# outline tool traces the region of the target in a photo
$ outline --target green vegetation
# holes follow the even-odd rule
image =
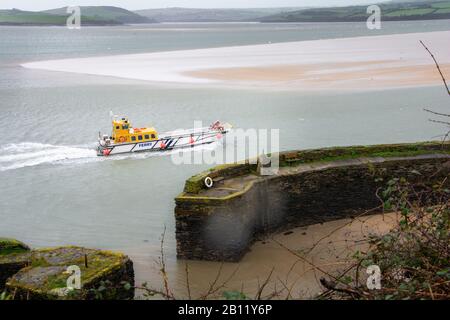
[[[6,255],[22,253],[26,252],[30,250],[28,246],[18,240],[5,238],[0,238],[0,256],[6,256]]]
[[[12,10],[0,10],[0,24],[7,25],[62,25],[66,23],[66,17],[37,12],[33,12],[23,11],[14,9]]]
[[[119,25],[129,23],[150,23],[155,21],[121,8],[106,6],[100,6],[98,7],[80,7],[81,11],[81,23],[85,25]],[[0,10],[0,25],[58,25],[62,26],[66,24],[67,17],[71,14],[67,14],[67,7],[39,12],[24,11],[15,9],[9,10]]]
[[[9,295],[5,292],[1,292],[0,295],[0,301],[5,300],[11,300],[11,296]]]
[[[244,8],[234,9],[210,9],[188,8],[165,8],[163,9],[148,9],[135,11],[141,15],[156,20],[159,22],[227,22],[250,21],[258,21],[263,17],[284,12],[298,10],[302,8],[256,8],[248,9]]]
[[[7,293],[17,295],[12,298],[22,299],[29,296],[33,299],[90,299],[129,298],[133,296],[131,285],[124,286],[125,282],[132,283],[129,272],[133,270],[131,262],[124,254],[77,247],[61,247],[57,248],[35,250],[31,252],[29,264],[13,275],[7,282]],[[80,270],[82,289],[73,291],[67,289],[67,280],[71,274],[67,272],[67,267],[77,265]],[[109,283],[108,287],[104,287],[103,283]]]
[[[81,271],[81,278],[83,283],[88,283],[104,273],[121,266],[124,255],[115,253],[75,247],[62,247],[60,248],[43,249],[33,251],[31,258],[31,264],[29,269],[38,268],[45,268],[59,266],[66,267],[70,265],[77,265]],[[69,274],[62,272],[55,275],[51,275],[47,279],[45,286],[38,288],[42,291],[65,287]]]
[[[357,146],[324,148],[315,150],[308,150],[282,153],[280,156],[280,166],[294,166],[299,164],[315,162],[324,162],[359,158],[370,157],[372,158],[377,157],[387,158],[392,157],[402,157],[415,156],[427,154],[450,154],[450,144],[448,143],[444,144],[436,142],[430,142],[426,143],[403,144],[391,145]]]
[[[371,247],[365,252],[356,252],[354,256],[356,263],[342,274],[335,275],[333,282],[322,277],[321,282],[328,290],[318,298],[325,299],[357,299],[380,300],[446,300],[450,299],[450,193],[445,184],[445,180],[425,189],[423,185],[413,185],[404,178],[395,178],[387,182],[385,187],[381,194],[385,209],[400,213],[400,220],[393,230],[386,234],[380,236],[372,235],[370,241]],[[376,290],[368,290],[363,271],[370,265],[375,265],[379,267],[382,274],[380,288]]]
[[[153,20],[122,8],[110,6],[82,6],[80,7],[82,18],[88,18],[89,20],[108,21],[112,21],[119,24],[134,23],[149,23],[156,22]],[[67,11],[67,7],[60,8],[44,11],[46,13],[56,15],[68,16]]]
[[[439,142],[426,142],[422,143],[402,144],[382,145],[337,147],[307,150],[283,152],[279,155],[280,159],[279,167],[288,167],[315,162],[326,162],[362,158],[376,158],[409,157],[430,154],[450,154],[450,143],[443,144]],[[219,177],[225,178],[245,175],[256,171],[256,164],[242,163],[237,164],[228,164],[215,167],[200,173],[188,179],[185,184],[184,193],[197,194],[205,188],[204,179],[209,176],[214,180]],[[180,194],[179,198],[184,196]]]
[[[110,6],[81,6],[82,24],[89,25],[111,25],[165,22],[242,22],[246,21],[277,22],[338,22],[365,21],[369,16],[366,11],[368,6],[358,6],[323,8],[304,8],[296,7],[236,9],[232,8],[226,9],[169,8],[139,10],[134,12],[121,8]],[[383,20],[413,20],[450,19],[450,0],[430,1],[392,2],[380,4]],[[0,10],[0,25],[65,25],[68,15],[66,11],[67,7],[38,12],[33,12],[17,10]]]
[[[370,16],[367,12],[367,6],[350,6],[346,7],[320,8],[302,10],[282,13],[265,17],[260,20],[263,22],[341,22],[364,21]],[[413,20],[450,19],[450,1],[445,1],[396,2],[383,3],[379,4],[382,12],[382,20],[392,21]]]
[[[389,12],[385,14],[386,16],[391,17],[411,16],[417,16],[429,14],[434,12],[437,9],[429,8],[416,8],[418,9],[402,10],[398,10]]]
[[[111,25],[148,23],[165,22],[222,22],[245,21],[259,21],[259,19],[266,16],[288,11],[300,10],[302,8],[264,8],[242,9],[202,9],[180,8],[171,8],[140,10],[132,12],[125,9],[111,6],[80,6],[82,24],[89,25]],[[16,9],[10,10],[0,10],[0,25],[65,25],[68,15],[66,7],[37,12],[22,11]]]
[[[227,164],[214,167],[207,171],[198,174],[194,176],[187,180],[185,185],[184,192],[189,193],[197,193],[204,188],[204,179],[209,176],[213,179],[220,177],[225,177],[245,174],[256,168],[256,165],[251,165],[243,163],[241,164]]]

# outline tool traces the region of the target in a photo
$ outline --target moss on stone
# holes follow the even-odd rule
[[[0,238],[0,256],[18,253],[21,253],[29,251],[30,249],[27,245],[17,240],[8,238]]]
[[[392,179],[401,177],[413,185],[420,183],[421,187],[430,188],[438,184],[442,189],[449,188],[450,165],[450,155],[437,154],[433,149],[424,156],[417,156],[421,150],[402,150],[400,155],[395,149],[384,149],[376,152],[387,152],[395,157],[377,158],[367,158],[299,166],[295,168],[284,168],[276,176],[263,176],[251,181],[247,179],[232,179],[232,182],[241,181],[248,187],[218,199],[213,189],[196,194],[182,194],[176,200],[175,214],[176,222],[177,256],[182,259],[225,261],[236,262],[240,260],[253,242],[257,239],[282,230],[356,216],[365,213],[376,213],[375,207],[380,209],[380,201],[377,191],[385,187],[386,183]],[[430,199],[433,205],[439,199]]]
[[[4,238],[0,238],[0,293],[4,288],[7,280],[17,272],[28,265],[30,262],[30,248],[25,244],[17,240],[13,239]]]
[[[89,299],[98,298],[97,290],[105,281],[113,284],[102,292],[102,298],[109,299],[131,299],[134,295],[134,290],[126,290],[121,282],[134,286],[134,274],[131,260],[126,256],[120,253],[75,247],[61,247],[55,248],[36,250],[32,252],[30,266],[23,269],[10,278],[6,285],[8,292],[15,295],[14,298],[19,299]],[[72,275],[67,272],[67,268],[74,265],[80,267],[82,290],[76,290],[69,295],[58,289],[65,289],[68,278]]]
[[[289,151],[279,153],[280,162],[279,163],[280,167],[290,167],[308,163],[319,162],[325,162],[370,157],[379,157],[386,158],[415,156],[427,154],[450,154],[450,143],[432,142],[421,142],[419,143],[358,146],[336,147],[317,149]],[[234,164],[226,164],[217,166],[193,176],[186,181],[183,194],[176,198],[184,198],[188,194],[198,194],[201,190],[205,188],[204,181],[206,177],[211,177],[213,180],[219,177],[227,178],[240,176],[256,172],[257,164],[252,164],[249,159],[245,162]]]
[[[280,167],[291,166],[295,166],[300,164],[316,162],[324,162],[369,157],[380,157],[384,158],[416,156],[427,154],[450,154],[450,143],[432,142],[421,142],[423,143],[400,144],[379,145],[361,146],[336,147],[328,148],[285,152],[280,154]]]
[[[219,177],[229,178],[230,177],[238,176],[250,173],[256,169],[256,164],[251,164],[247,162],[242,163],[232,164],[226,164],[217,166],[193,176],[186,181],[184,191],[185,193],[189,193],[196,194],[205,188],[204,181],[207,176],[213,179],[213,180]]]

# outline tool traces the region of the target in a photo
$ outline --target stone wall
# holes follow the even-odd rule
[[[0,251],[0,294],[4,288],[9,298],[17,300],[90,300],[94,299],[109,300],[128,300],[134,298],[134,275],[133,264],[129,257],[120,253],[79,247],[68,246],[55,248],[32,250],[20,251],[16,250]],[[74,266],[78,267],[81,287],[71,290],[67,288],[68,280],[72,273],[67,271]]]
[[[14,239],[0,238],[0,293],[3,291],[8,278],[12,276],[20,270],[25,267],[30,263],[30,248],[25,244],[21,242]]]
[[[176,222],[177,253],[179,258],[220,261],[239,261],[255,240],[272,232],[344,218],[348,218],[381,205],[376,195],[376,190],[394,177],[404,177],[413,182],[420,182],[431,185],[450,175],[448,163],[450,159],[449,154],[434,154],[403,157],[357,159],[331,162],[306,169],[263,178],[255,179],[244,192],[221,199],[184,194],[177,198],[175,212]]]
[[[279,163],[280,167],[290,167],[313,162],[320,162],[341,159],[351,159],[365,157],[382,157],[384,158],[409,155],[410,156],[426,154],[449,154],[450,150],[450,143],[443,144],[439,142],[421,142],[417,143],[380,145],[358,146],[336,147],[290,151],[279,153]],[[228,178],[248,174],[257,170],[257,165],[249,160],[242,163],[229,164],[221,165],[200,173],[188,179],[185,184],[184,193],[197,194],[205,189],[204,179],[208,176],[215,180],[217,177]],[[253,162],[257,160],[252,158]]]

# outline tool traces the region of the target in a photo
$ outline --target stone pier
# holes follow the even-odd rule
[[[184,192],[177,197],[175,210],[176,226],[177,254],[179,258],[218,261],[239,261],[251,246],[254,241],[271,233],[302,226],[355,216],[377,207],[382,203],[375,193],[391,179],[403,177],[412,183],[419,182],[430,185],[442,180],[450,175],[450,145],[436,142],[426,143],[345,147],[284,152],[279,154],[280,168],[278,174],[270,176],[258,176],[257,164],[245,163],[220,166],[201,173],[189,179],[186,183]],[[206,187],[203,180],[209,176],[215,183],[211,189]]]

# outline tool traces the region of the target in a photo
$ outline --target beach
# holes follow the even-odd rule
[[[211,292],[208,298],[220,298],[223,291],[243,291],[247,296],[252,298],[258,294],[262,284],[268,279],[266,286],[260,296],[266,298],[279,291],[279,293],[271,298],[309,299],[319,294],[325,290],[320,284],[319,279],[325,276],[324,271],[333,274],[345,270],[356,261],[351,257],[358,251],[363,252],[370,247],[369,239],[371,235],[383,235],[397,225],[400,218],[397,213],[390,213],[347,219],[343,219],[294,229],[276,234],[255,243],[250,250],[239,263],[228,263],[197,261],[167,261],[166,266],[169,277],[169,286],[178,298],[189,298],[188,293],[193,298],[199,298],[205,295],[211,288],[211,284],[215,283],[214,288],[220,287],[220,290]],[[153,270],[151,282],[152,287],[159,289],[164,287],[160,270],[160,266],[157,261],[131,255],[137,275],[137,283],[147,282],[149,278],[139,278],[144,274],[148,275],[148,269]]]
[[[204,49],[186,50],[57,60],[41,61],[21,64],[26,68],[94,75],[148,81],[154,83],[166,83],[236,87],[256,87],[312,91],[319,90],[368,90],[437,85],[442,81],[435,68],[433,60],[419,42],[421,39],[437,57],[444,74],[450,72],[450,47],[446,40],[450,39],[450,31],[431,32],[336,39],[277,43]]]

